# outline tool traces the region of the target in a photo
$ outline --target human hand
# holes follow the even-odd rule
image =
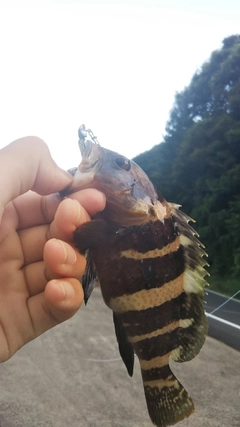
[[[93,189],[83,190],[70,196],[77,199],[63,199],[56,193],[71,184],[72,178],[69,174],[57,167],[50,155],[45,143],[34,136],[20,139],[0,150],[0,181],[1,185],[0,194],[0,362],[8,359],[20,348],[25,344],[47,330],[72,316],[79,308],[83,300],[83,291],[78,279],[82,276],[85,268],[85,258],[72,247],[72,239],[73,231],[85,221],[90,220],[90,216],[103,209],[105,205],[105,198],[101,193]]]

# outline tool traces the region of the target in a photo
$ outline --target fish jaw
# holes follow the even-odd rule
[[[92,144],[91,141],[87,141],[83,144],[79,144],[80,149],[82,154],[82,160],[75,172],[74,176],[74,180],[72,184],[68,189],[69,193],[75,192],[87,188],[97,188],[96,175],[98,171],[101,167],[101,156],[100,147],[96,144]]]

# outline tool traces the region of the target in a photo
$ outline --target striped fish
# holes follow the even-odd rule
[[[206,254],[194,231],[189,224],[190,218],[180,211],[178,205],[169,203],[163,198],[158,196],[151,182],[139,166],[132,161],[116,153],[101,147],[94,136],[82,126],[79,132],[82,161],[74,173],[74,184],[67,190],[71,192],[85,188],[95,188],[105,193],[107,201],[106,208],[91,221],[82,225],[74,234],[74,242],[79,251],[87,254],[87,267],[82,281],[86,302],[91,294],[95,280],[99,281],[104,301],[113,312],[114,325],[120,354],[130,376],[133,376],[134,352],[138,357],[140,364],[146,401],[151,421],[158,427],[173,425],[191,414],[194,408],[193,403],[187,392],[170,369],[169,358],[179,362],[189,361],[197,355],[204,343],[207,331],[207,324],[203,303],[206,271],[204,267],[207,263],[203,258]],[[89,134],[91,139],[87,140]]]

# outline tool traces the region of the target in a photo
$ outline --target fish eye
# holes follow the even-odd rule
[[[118,157],[114,159],[116,164],[117,164],[117,166],[126,171],[129,171],[131,169],[131,165],[130,160],[124,157]]]

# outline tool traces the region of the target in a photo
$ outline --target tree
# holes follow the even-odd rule
[[[223,40],[222,48],[213,52],[211,56],[195,74],[189,86],[181,92],[176,94],[175,101],[166,129],[166,134],[162,143],[156,146],[151,150],[135,158],[136,162],[144,169],[159,191],[170,201],[174,201],[183,205],[186,212],[197,220],[197,227],[208,250],[213,275],[224,277],[236,277],[240,272],[240,242],[239,223],[240,201],[239,197],[240,181],[240,35],[233,35]]]

